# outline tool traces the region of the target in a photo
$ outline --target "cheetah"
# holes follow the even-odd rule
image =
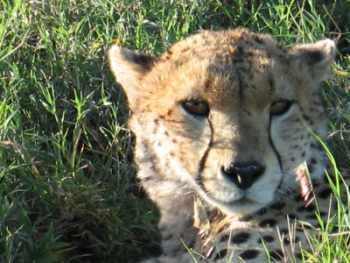
[[[327,118],[319,94],[321,83],[330,76],[330,66],[334,61],[336,47],[334,41],[327,39],[308,44],[297,44],[288,48],[281,47],[270,35],[251,32],[243,27],[230,30],[216,31],[201,31],[174,44],[158,57],[142,54],[114,44],[109,50],[108,55],[111,71],[126,93],[131,113],[129,126],[136,136],[135,159],[138,166],[138,177],[142,186],[160,211],[159,229],[161,233],[162,255],[143,262],[267,262],[274,260],[288,261],[291,255],[296,263],[302,256],[296,246],[307,246],[307,239],[298,233],[297,218],[302,212],[309,211],[305,220],[316,222],[312,217],[316,209],[312,191],[328,197],[331,191],[323,188],[322,179],[327,159],[319,144],[319,139],[327,135]],[[223,222],[216,238],[204,238],[208,233],[217,218]],[[199,249],[200,254],[189,253],[189,248]],[[313,191],[312,185],[319,186],[321,190]],[[324,217],[327,211],[320,211]],[[263,252],[268,249],[270,256]]]

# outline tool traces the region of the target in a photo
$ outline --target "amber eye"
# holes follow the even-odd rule
[[[191,99],[189,100],[183,101],[181,104],[185,111],[192,115],[199,117],[206,117],[209,115],[209,111],[210,111],[208,103],[206,101],[200,100]]]
[[[271,104],[270,110],[270,114],[273,115],[280,115],[285,113],[289,110],[293,103],[293,101],[287,100],[279,100]]]

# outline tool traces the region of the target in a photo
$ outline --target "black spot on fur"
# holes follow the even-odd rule
[[[173,110],[171,109],[170,108],[167,112],[167,115],[170,116],[172,114]]]
[[[228,239],[229,241],[230,235],[228,234],[223,235],[220,239],[220,242],[226,242]]]
[[[286,235],[290,234],[289,233],[289,230],[286,228],[282,228],[279,230],[281,234]]]
[[[239,63],[243,63],[244,59],[245,51],[244,53],[244,48],[241,46],[237,46],[237,47],[232,58],[232,60],[234,64]]]
[[[147,55],[141,54],[133,54],[131,58],[134,63],[135,61],[135,63],[143,66],[146,70],[150,70],[152,67],[155,61],[156,60],[152,57]],[[130,57],[129,53],[123,56]],[[126,51],[123,51],[121,52],[125,54]]]
[[[319,188],[320,184],[319,182],[314,182],[313,185],[314,189],[315,189]]]
[[[340,229],[341,228],[337,225],[334,225],[332,228],[331,232],[334,233],[339,233]]]
[[[309,172],[309,173],[313,173],[314,171],[314,165],[310,164],[308,164],[308,167],[307,165]]]
[[[317,50],[310,50],[306,52],[305,51],[303,55],[306,60],[306,62],[310,65],[312,65],[318,63],[322,60],[324,59],[324,57],[323,53]]]
[[[313,212],[315,211],[315,206],[312,204],[308,205],[310,206],[305,206],[304,204],[298,208],[297,211],[302,212],[302,211]]]
[[[296,195],[295,197],[295,201],[297,201],[298,202],[303,201],[303,197],[300,195]]]
[[[320,211],[320,213],[319,213],[321,217],[325,217],[329,215],[328,214],[327,212]]]
[[[172,55],[173,53],[169,47],[166,51],[166,52],[168,55]]]
[[[298,219],[298,216],[296,214],[290,213],[292,214],[288,214],[288,217],[291,219]]]
[[[250,238],[250,234],[246,232],[241,232],[237,234],[236,234],[231,238],[231,242],[234,244],[240,244],[246,242]]]
[[[256,54],[252,51],[249,51],[249,50],[244,54],[248,57],[252,57]]]
[[[296,257],[301,260],[303,259],[302,252],[301,254],[300,252],[296,254]]]
[[[264,44],[264,43],[263,39],[259,36],[258,35],[254,35],[254,37],[253,37],[255,41],[259,44]]]
[[[214,260],[218,260],[224,258],[227,254],[227,249],[222,249],[224,250],[219,251],[216,255],[214,259]]]
[[[245,260],[248,260],[256,258],[259,254],[259,251],[255,249],[249,249],[240,254],[240,257]]]
[[[272,227],[276,225],[277,223],[277,221],[275,219],[271,218],[267,219],[266,219],[260,222],[259,225],[261,227]]]
[[[323,189],[316,195],[319,197],[323,199],[325,199],[329,197],[332,192],[332,190],[328,187]]]
[[[289,245],[290,244],[290,240],[289,237],[285,237],[283,240],[283,242],[285,245]]]
[[[289,237],[290,236],[285,236],[283,240],[283,242],[285,245],[289,245],[291,243],[296,243],[300,241],[299,237],[295,236],[292,240],[292,242]]]
[[[266,208],[263,208],[256,212],[257,215],[262,215],[266,214],[267,211]]]

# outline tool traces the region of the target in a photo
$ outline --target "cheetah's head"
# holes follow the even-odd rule
[[[287,189],[297,189],[296,170],[307,162],[313,177],[320,177],[324,167],[324,158],[316,143],[315,134],[324,136],[326,132],[326,117],[320,101],[319,92],[320,83],[328,77],[329,69],[335,54],[335,43],[330,40],[323,40],[312,44],[296,45],[288,49],[281,48],[270,36],[251,32],[245,29],[238,29],[227,31],[203,31],[175,44],[158,58],[144,55],[114,45],[109,52],[110,67],[117,81],[125,88],[132,114],[130,125],[137,137],[136,156],[138,163],[143,177],[158,175],[168,186],[175,182],[188,186],[208,202],[218,207],[227,213],[248,214],[265,206]],[[153,165],[147,166],[147,161]]]

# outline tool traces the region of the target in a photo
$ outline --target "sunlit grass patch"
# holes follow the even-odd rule
[[[333,37],[341,33],[335,76],[324,88],[325,104],[330,115],[330,148],[339,167],[349,168],[349,134],[350,108],[349,69],[350,23],[348,19],[350,8],[345,1],[334,1],[328,4],[310,0],[298,1],[271,0],[267,1],[152,1],[103,0],[87,1],[2,0],[0,4],[0,262],[116,262],[131,262],[155,249],[152,238],[157,232],[152,226],[157,219],[154,209],[144,198],[135,181],[132,154],[133,139],[126,125],[128,113],[125,97],[113,80],[109,71],[105,55],[107,48],[116,41],[125,46],[158,55],[174,42],[193,32],[204,29],[219,29],[240,26],[245,26],[260,32],[272,33],[277,39],[287,45],[296,41],[304,42],[326,37]],[[325,226],[319,239],[312,239],[319,257],[317,262],[328,262],[335,258],[344,259],[349,250],[347,235],[341,233],[349,229],[349,215],[344,204],[339,206],[337,217]],[[313,254],[305,251],[304,257],[315,260]],[[334,226],[341,226],[334,234]]]

